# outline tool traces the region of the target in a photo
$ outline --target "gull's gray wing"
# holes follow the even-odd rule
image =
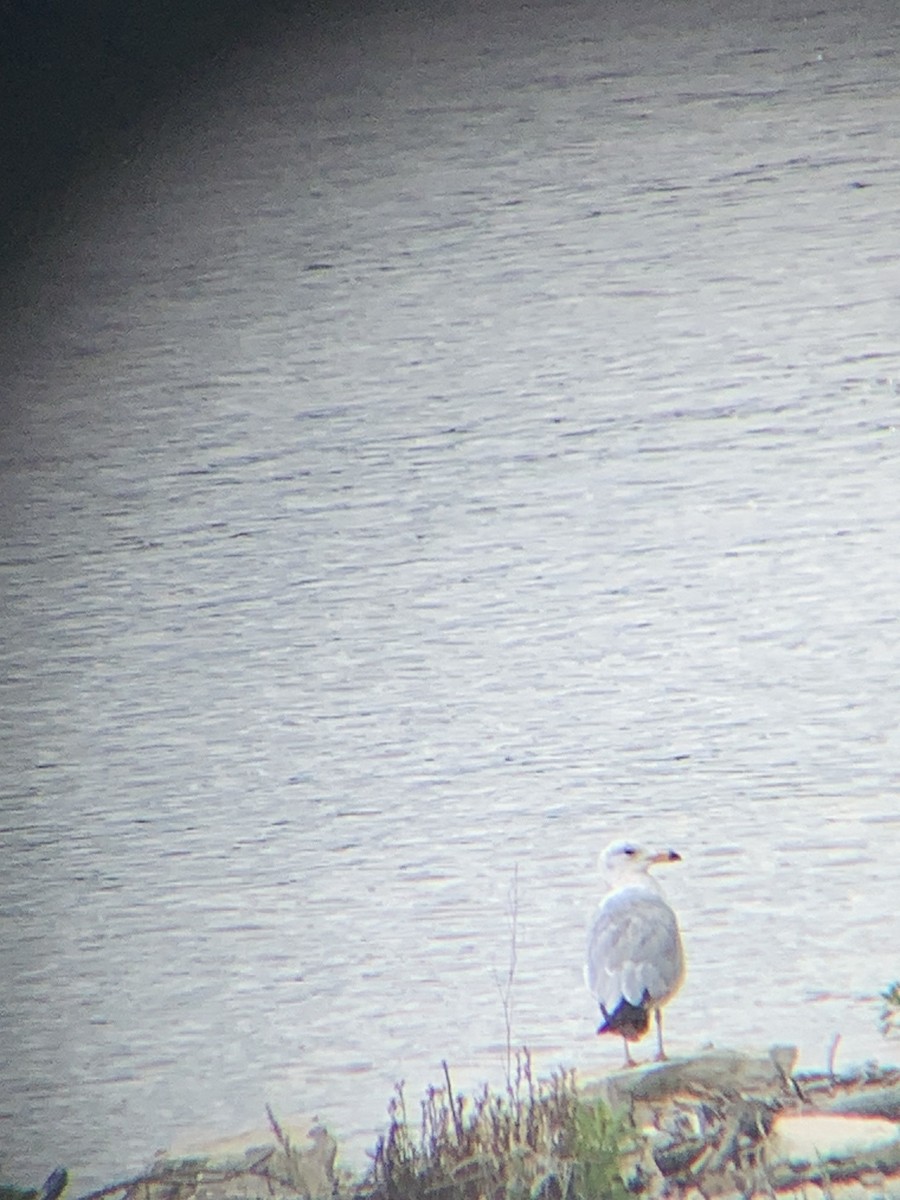
[[[591,992],[609,1012],[613,1012],[623,998],[633,1005],[642,1005],[646,992],[651,1002],[662,1004],[678,989],[684,970],[682,947],[675,913],[661,896],[646,888],[624,888],[607,896],[598,910],[589,933],[585,978]]]

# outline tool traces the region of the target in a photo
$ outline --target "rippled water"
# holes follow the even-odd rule
[[[797,1041],[806,1065],[820,1066],[839,1032],[838,1065],[893,1053],[877,1032],[877,995],[898,973],[898,576],[900,98],[894,8],[778,5],[746,18],[726,7],[511,3],[347,18],[311,38],[303,29],[241,64],[229,86],[187,98],[36,256],[3,334],[9,409],[2,469],[4,617],[0,1028],[4,1173],[33,1183],[61,1161],[82,1189],[132,1171],[183,1132],[223,1134],[263,1122],[263,1107],[324,1118],[360,1164],[398,1077],[414,1096],[449,1060],[461,1086],[503,1077],[511,888],[518,909],[512,1031],[546,1070],[561,1062],[587,1073],[619,1063],[620,1046],[597,1042],[580,964],[598,849],[625,828],[679,848],[685,859],[664,881],[683,922],[690,974],[667,1019],[670,1050]]]

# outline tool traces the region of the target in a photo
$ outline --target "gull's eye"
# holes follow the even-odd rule
[[[635,847],[628,846],[623,849],[623,853],[627,856],[634,856],[637,852]]]

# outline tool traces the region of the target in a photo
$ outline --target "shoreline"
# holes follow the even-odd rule
[[[871,1065],[840,1075],[829,1072],[795,1074],[796,1048],[776,1046],[761,1054],[715,1050],[576,1082],[574,1072],[563,1071],[547,1080],[534,1080],[527,1051],[518,1056],[516,1074],[504,1092],[482,1091],[472,1098],[456,1095],[446,1063],[443,1083],[408,1108],[422,1120],[410,1119],[401,1088],[389,1105],[390,1125],[369,1156],[370,1168],[357,1174],[339,1168],[339,1146],[325,1126],[283,1121],[267,1107],[268,1127],[198,1146],[187,1153],[163,1152],[140,1174],[73,1198],[64,1167],[53,1172],[39,1189],[0,1184],[0,1200],[256,1200],[405,1200],[439,1193],[441,1200],[481,1200],[485,1196],[576,1198],[687,1195],[718,1197],[797,1195],[813,1200],[862,1195],[900,1198],[900,1068]]]

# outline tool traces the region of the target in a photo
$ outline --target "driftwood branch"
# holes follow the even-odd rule
[[[195,1183],[198,1176],[202,1174],[206,1182],[228,1182],[248,1174],[258,1174],[274,1154],[274,1148],[268,1147],[254,1160],[236,1167],[212,1167],[205,1158],[189,1159],[160,1170],[111,1184],[81,1196],[78,1200],[98,1200],[121,1193],[131,1193],[137,1189],[165,1185],[169,1187]]]
[[[807,1163],[779,1163],[770,1166],[768,1174],[775,1189],[788,1189],[798,1187],[805,1183],[812,1183],[826,1186],[830,1183],[840,1183],[873,1173],[891,1175],[900,1171],[900,1139],[895,1143],[868,1151],[864,1155],[829,1158]]]

